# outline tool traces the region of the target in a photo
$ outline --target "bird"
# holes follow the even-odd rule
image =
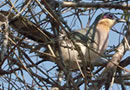
[[[96,18],[93,24],[88,28],[77,30],[70,32],[66,33],[66,32],[61,33],[59,36],[59,43],[62,57],[64,66],[71,70],[75,70],[79,69],[79,66],[77,65],[80,65],[80,67],[83,67],[84,62],[86,65],[87,63],[93,65],[100,61],[100,59],[106,49],[108,45],[108,41],[109,33],[111,29],[116,23],[121,22],[125,22],[125,20],[121,19],[120,19],[112,13],[108,12],[104,13],[102,13],[96,17]]]

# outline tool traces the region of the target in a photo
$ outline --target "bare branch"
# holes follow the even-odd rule
[[[95,3],[80,2],[67,2],[63,1],[65,2],[61,1],[55,1],[55,4],[59,4],[63,7],[71,7],[75,8],[76,7],[89,8],[107,8],[114,9],[112,8],[117,9],[130,10],[130,5],[128,4],[129,5],[125,4],[120,3],[122,4],[112,3],[97,3],[93,2]],[[41,2],[42,2],[42,1],[41,0]]]

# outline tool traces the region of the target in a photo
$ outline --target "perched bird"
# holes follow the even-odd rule
[[[94,22],[89,29],[83,29],[74,31],[67,34],[65,33],[60,34],[59,38],[60,40],[60,47],[62,55],[63,61],[66,67],[72,70],[77,69],[78,69],[78,64],[76,63],[79,63],[82,68],[83,64],[82,62],[84,58],[85,63],[87,63],[88,62],[93,65],[98,62],[101,57],[100,55],[102,55],[106,49],[108,44],[108,42],[109,32],[113,25],[114,25],[118,22],[124,22],[124,20],[120,19],[117,18],[114,14],[110,13],[104,13],[97,16],[97,17]],[[80,54],[80,50],[81,52],[83,54]]]

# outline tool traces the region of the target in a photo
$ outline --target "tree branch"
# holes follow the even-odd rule
[[[114,73],[116,73],[117,67],[118,66],[119,66],[120,61],[126,51],[127,49],[128,51],[128,47],[126,41],[123,39],[122,43],[117,47],[117,52],[113,55],[112,59],[107,65],[105,69],[102,73],[100,77],[98,78],[99,82],[95,84],[94,83],[94,87],[98,87],[95,89],[98,90],[105,84],[106,84],[106,88],[108,88],[105,90],[108,90],[109,87],[113,77],[115,76]],[[127,39],[130,44],[130,38],[129,40],[130,36],[129,37],[130,33],[130,24],[127,32],[126,35],[126,37]]]
[[[81,2],[76,3],[78,2],[67,2],[63,1],[65,2],[61,1],[55,1],[56,6],[57,5],[61,5],[63,7],[75,7],[73,8],[77,7],[90,8],[107,8],[114,9],[112,8],[118,9],[129,10],[130,9],[130,5],[124,4],[120,3],[122,4],[117,3],[119,4],[115,3],[97,3],[93,2],[95,3]],[[43,1],[45,0],[41,0],[41,4]],[[54,0],[53,3],[54,5]]]

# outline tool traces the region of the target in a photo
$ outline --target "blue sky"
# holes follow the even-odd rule
[[[110,32],[109,41],[109,45],[111,46],[115,45],[116,46],[122,41],[120,40],[119,39],[119,35],[116,33],[112,31]],[[109,12],[116,13],[114,12],[119,13],[124,13],[120,10],[117,10],[113,9],[109,10],[105,9],[101,9],[97,10],[95,15],[91,22],[92,23],[95,19],[96,16],[103,12]],[[49,62],[47,62],[41,65],[44,67],[44,68],[50,70],[48,69],[52,68],[52,65],[55,65]],[[88,18],[85,16],[83,16],[82,15],[81,20],[83,24],[83,28],[87,27],[86,26],[86,22],[88,21]],[[116,29],[120,30],[122,33],[121,27],[122,29],[122,23],[118,24],[117,24],[113,27]],[[80,29],[81,28],[79,22],[77,21],[75,26],[70,28],[74,29],[72,30],[76,29]],[[29,77],[28,73],[23,73],[27,76],[25,77],[28,83],[30,83],[32,79]],[[72,18],[73,17],[70,17],[66,19],[66,20],[69,26],[71,24]],[[6,6],[2,8],[0,9],[2,10],[9,10],[10,7]],[[55,70],[50,73],[49,74],[53,76],[54,75],[56,74],[56,70]],[[128,51],[123,58],[124,58],[130,55],[130,51]],[[117,84],[116,86],[115,84],[113,87],[113,90],[117,90],[118,88]],[[1,81],[0,79],[0,83],[3,83],[2,79]],[[32,58],[36,60],[39,58]],[[130,68],[128,65],[127,69],[129,69]],[[36,10],[39,11],[38,7]],[[21,1],[19,0],[20,2],[16,4],[19,4]],[[64,16],[68,14],[67,12]],[[3,1],[5,0],[1,0],[0,2]],[[81,90],[82,90],[83,87],[81,87]],[[10,0],[13,1],[15,0]],[[119,15],[118,17],[120,17]],[[128,88],[129,90],[129,87]]]

